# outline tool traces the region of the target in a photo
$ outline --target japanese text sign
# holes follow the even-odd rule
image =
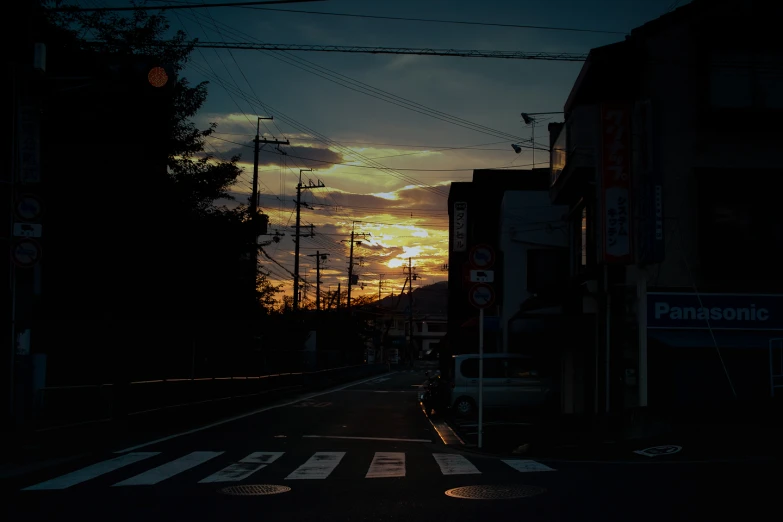
[[[467,248],[467,202],[454,202],[453,227],[453,232],[452,251],[457,252],[464,252]]]
[[[603,212],[602,252],[604,261],[608,263],[629,263],[633,262],[632,249],[632,236],[633,228],[631,208],[631,187],[630,183],[631,171],[631,124],[630,120],[631,106],[626,103],[608,103],[601,105],[601,193]]]

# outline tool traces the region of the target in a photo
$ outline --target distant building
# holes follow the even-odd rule
[[[474,170],[472,182],[456,182],[451,184],[448,201],[449,211],[449,260],[448,264],[449,286],[448,319],[448,354],[478,353],[478,331],[477,324],[478,310],[470,304],[468,294],[471,287],[469,254],[476,245],[487,245],[494,253],[495,260],[492,268],[496,280],[492,283],[495,293],[495,303],[485,311],[485,351],[490,352],[500,352],[504,350],[503,339],[500,321],[500,306],[503,300],[504,284],[503,278],[505,262],[500,246],[500,232],[501,208],[505,192],[515,190],[546,190],[549,185],[549,168],[528,170]]]

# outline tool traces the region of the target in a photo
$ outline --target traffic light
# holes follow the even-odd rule
[[[131,54],[113,55],[106,55],[103,60],[104,68],[104,78],[109,82],[111,90],[115,92],[125,92],[145,96],[168,96],[172,94],[177,82],[177,75],[173,66],[151,56]]]
[[[118,137],[126,144],[143,152],[143,156],[152,162],[162,164],[172,149],[171,143],[176,110],[175,99],[177,80],[176,68],[152,56],[129,54],[109,54],[104,57],[101,92],[106,98],[106,106],[111,107],[122,123],[117,129]]]

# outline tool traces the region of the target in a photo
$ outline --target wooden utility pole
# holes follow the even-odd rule
[[[412,293],[413,289],[413,282],[417,279],[418,275],[414,273],[412,265],[412,258],[409,258],[409,263],[407,270],[408,281],[410,282],[408,293],[409,302],[408,309],[409,337],[408,350],[410,361],[412,362],[414,351],[414,345],[413,341],[414,335],[413,306],[413,297]]]
[[[353,222],[352,227],[350,243],[350,248],[348,272],[348,280],[347,303],[347,308],[350,313],[351,306],[351,291],[354,280],[353,268],[354,264],[353,258],[354,252],[354,243],[361,245],[362,240],[357,240],[356,237],[366,237],[370,234],[364,233],[355,234],[355,222]]]
[[[308,257],[316,257],[316,310],[320,311],[320,305],[321,301],[320,292],[320,285],[321,281],[320,278],[321,260],[326,261],[328,253],[321,254],[319,250],[314,254],[308,255]]]
[[[320,179],[315,184],[311,179],[308,185],[303,185],[301,180],[302,172],[311,172],[313,169],[300,169],[299,180],[297,187],[296,208],[295,239],[295,260],[294,275],[293,308],[295,312],[299,310],[299,265],[300,235],[300,229],[301,225],[300,221],[301,207],[301,194],[303,190],[306,190],[326,187]],[[311,226],[311,235],[313,234]]]
[[[254,218],[257,212],[258,208],[258,166],[260,150],[260,144],[269,144],[286,145],[290,144],[288,139],[284,141],[260,139],[260,124],[261,120],[273,120],[273,117],[257,117],[257,133],[254,139],[254,165],[252,185],[252,194],[250,200],[250,210],[251,218]]]
[[[259,234],[266,234],[266,229],[268,217],[264,216],[258,216],[258,202],[259,198],[258,185],[258,167],[261,144],[289,144],[289,140],[282,141],[261,139],[260,134],[260,124],[261,120],[273,120],[273,116],[257,118],[257,132],[254,140],[254,164],[252,184],[252,191],[249,201],[249,211],[251,223],[252,239],[251,243],[253,250],[250,254],[249,276],[251,287],[254,290],[253,295],[253,304],[257,303],[257,299],[255,291],[257,283],[258,255],[258,238]],[[260,219],[264,219],[263,225],[260,228],[256,225]]]

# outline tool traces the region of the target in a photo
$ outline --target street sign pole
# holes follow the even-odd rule
[[[481,449],[483,444],[483,378],[484,356],[484,309],[483,307],[479,309],[479,353],[478,400],[478,448]]]

